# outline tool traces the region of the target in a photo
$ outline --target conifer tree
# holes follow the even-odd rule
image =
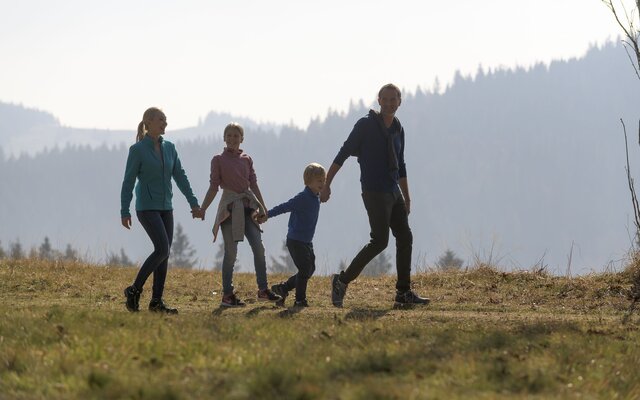
[[[79,258],[77,250],[76,250],[72,247],[70,243],[68,243],[66,247],[65,252],[63,258],[66,261],[79,261]]]
[[[286,241],[283,241],[282,249],[283,253],[277,258],[270,256],[271,262],[269,269],[271,273],[290,274],[294,274],[297,272],[297,268],[294,262],[289,253],[288,249],[286,245]]]
[[[451,250],[447,249],[444,254],[440,257],[436,263],[437,269],[444,271],[457,270],[461,269],[463,264],[463,260],[457,257],[455,253]]]
[[[133,264],[129,258],[126,254],[123,248],[121,248],[119,254],[110,252],[107,256],[106,265],[115,265],[128,266],[132,266]]]
[[[378,276],[387,274],[391,270],[392,266],[390,259],[386,251],[383,251],[370,262],[367,265],[362,272],[363,275],[368,276]]]
[[[188,269],[193,268],[197,260],[194,256],[196,252],[190,244],[187,236],[184,232],[181,224],[177,224],[174,238],[171,250],[169,263],[172,265],[179,268],[186,268]]]
[[[46,235],[43,242],[40,246],[38,252],[38,257],[41,259],[49,260],[53,259],[53,250],[49,239]]]
[[[9,253],[9,257],[12,259],[16,260],[23,259],[25,258],[25,254],[19,239],[16,239],[16,242],[10,244]]]
[[[224,257],[224,244],[222,241],[219,245],[218,250],[216,253],[213,267],[213,271],[221,271]]]

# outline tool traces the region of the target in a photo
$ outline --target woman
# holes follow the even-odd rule
[[[125,289],[126,307],[131,312],[139,311],[139,302],[143,287],[148,277],[153,273],[153,283],[152,296],[149,306],[149,311],[176,314],[178,310],[166,306],[162,298],[167,271],[168,260],[173,236],[172,177],[192,208],[192,213],[199,213],[200,208],[173,144],[163,139],[167,124],[165,115],[159,108],[151,107],[144,112],[142,121],[138,124],[137,143],[130,147],[121,192],[121,221],[124,228],[131,229],[131,216],[129,210],[135,183],[136,203],[136,216],[154,244],[154,250],[141,267],[133,284]]]

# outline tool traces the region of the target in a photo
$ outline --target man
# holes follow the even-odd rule
[[[348,284],[357,278],[367,264],[387,247],[390,229],[396,239],[396,258],[397,278],[395,304],[396,308],[410,307],[416,304],[428,304],[430,300],[419,296],[410,289],[410,278],[412,243],[412,233],[408,223],[408,215],[410,211],[410,200],[404,155],[404,131],[395,114],[401,103],[401,93],[398,87],[392,84],[382,86],[378,94],[379,113],[373,110],[366,116],[358,120],[349,136],[338,153],[328,171],[325,184],[320,196],[322,202],[328,201],[331,193],[330,186],[334,177],[349,156],[357,156],[361,173],[362,196],[368,216],[371,229],[371,239],[354,258],[346,270],[332,276],[332,301],[334,306],[342,307]]]

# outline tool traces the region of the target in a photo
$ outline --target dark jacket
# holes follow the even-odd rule
[[[398,180],[407,176],[406,167],[404,157],[405,139],[404,130],[397,117],[385,134],[376,118],[376,114],[372,111],[366,116],[358,120],[350,134],[338,153],[333,162],[341,167],[349,156],[356,156],[361,170],[361,183],[363,191],[368,191],[394,193],[399,191]],[[390,134],[397,157],[397,169],[390,167],[390,161],[387,134]]]

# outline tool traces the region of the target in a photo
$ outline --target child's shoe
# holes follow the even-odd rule
[[[288,292],[284,283],[280,283],[278,284],[272,285],[271,290],[273,293],[281,297],[281,299],[276,302],[277,305],[282,306],[284,305],[286,297],[288,296]]]
[[[348,285],[342,282],[339,278],[341,274],[334,274],[332,277],[332,304],[336,307],[343,307],[343,300],[345,296],[347,289]]]
[[[265,289],[259,290],[258,293],[257,297],[258,301],[267,301],[276,302],[282,300],[282,297],[276,294],[269,289],[267,288]]]
[[[223,295],[223,297],[220,305],[224,307],[244,307],[246,304],[236,297],[235,293],[234,293],[227,295]]]
[[[170,314],[178,314],[178,310],[174,308],[167,307],[163,301],[162,299],[154,299],[156,298],[150,300],[149,307],[149,311],[154,312]]]
[[[294,303],[294,307],[297,308],[304,308],[309,307],[308,303],[306,299],[302,300],[296,300]]]
[[[124,290],[124,294],[126,298],[126,306],[127,310],[131,312],[135,312],[139,311],[139,302],[141,291],[136,288],[134,285],[128,287]]]

